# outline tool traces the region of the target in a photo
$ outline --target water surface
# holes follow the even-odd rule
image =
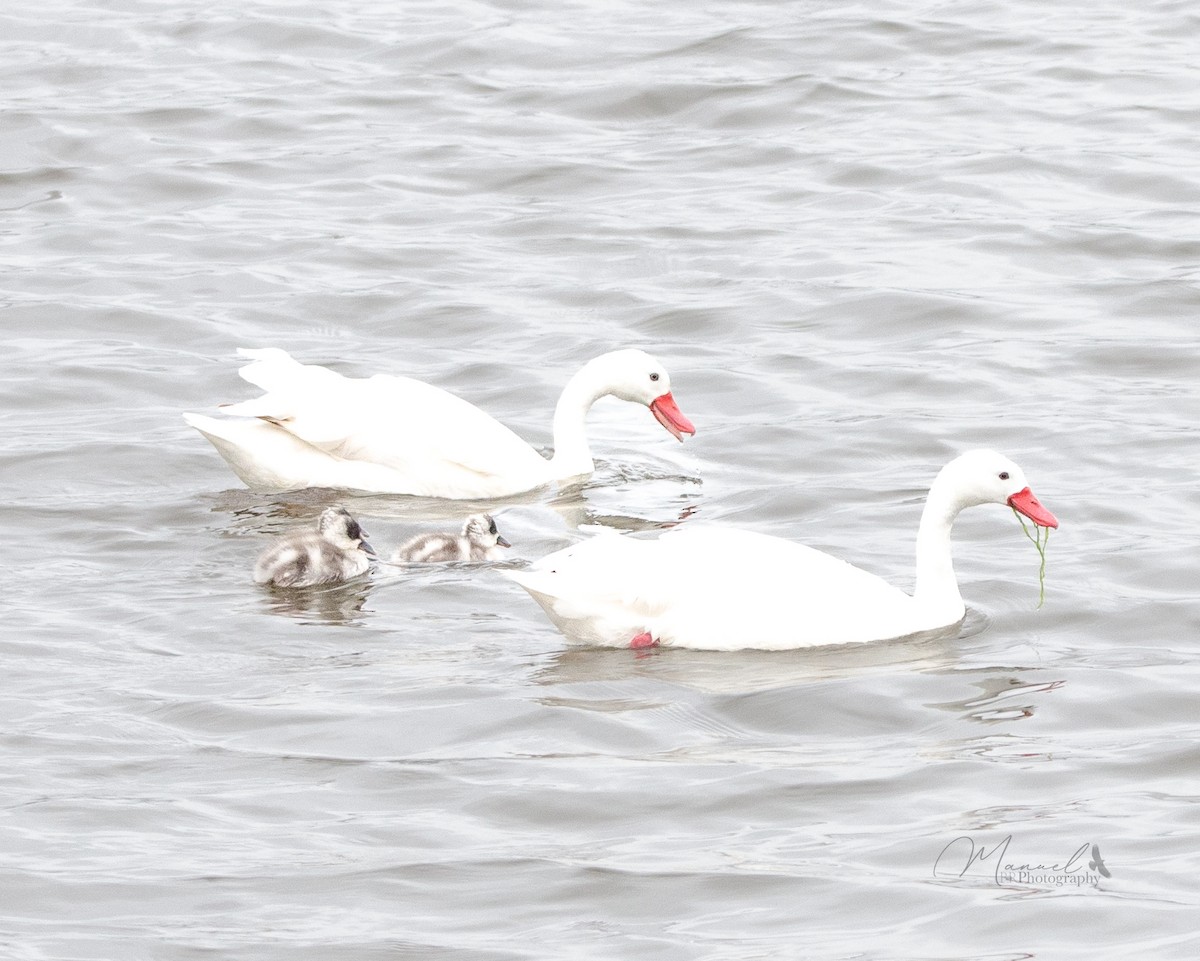
[[[0,551],[5,590],[0,946],[11,959],[310,959],[1193,958],[1196,952],[1197,794],[1197,382],[1197,14],[1185,3],[819,5],[571,3],[84,4],[52,2],[0,13],[4,90]],[[592,355],[627,344],[656,353],[699,434],[680,447],[643,411],[609,400],[589,420],[600,470],[580,492],[520,497],[497,512],[518,563],[571,543],[587,522],[643,530],[691,517],[804,540],[910,587],[912,540],[925,487],[958,451],[988,445],[1014,457],[1063,526],[1050,538],[1046,606],[1037,610],[1037,556],[1007,511],[978,509],[956,526],[956,566],[970,613],[957,638],[775,654],[569,650],[530,599],[487,568],[440,568],[286,598],[254,588],[249,570],[269,536],[310,522],[332,498],[348,504],[385,550],[418,531],[458,525],[465,506],[405,498],[247,492],[179,413],[250,396],[235,372],[237,346],[277,346],[349,374],[412,374],[464,395],[543,448],[557,390]],[[1061,866],[1083,846],[1085,859],[1039,880],[996,878],[994,861]],[[935,861],[959,837],[997,856],[971,863]]]

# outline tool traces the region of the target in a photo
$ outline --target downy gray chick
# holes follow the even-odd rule
[[[494,518],[487,514],[476,514],[467,518],[460,534],[432,533],[414,537],[396,550],[392,559],[394,563],[431,563],[456,561],[477,562],[499,559],[502,555],[500,548],[506,548],[512,545],[499,533]]]
[[[320,516],[316,532],[303,532],[281,538],[260,555],[254,568],[254,581],[259,584],[283,587],[303,587],[344,581],[364,573],[377,554],[367,541],[367,534],[344,507],[328,507]]]

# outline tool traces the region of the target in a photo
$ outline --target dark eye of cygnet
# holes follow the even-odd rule
[[[497,526],[493,519],[490,525],[489,529],[489,533],[494,534],[498,533]]]
[[[659,373],[655,372],[650,374],[651,381],[659,381],[660,377]]]
[[[1010,475],[1008,471],[1003,471],[998,475],[1000,480],[1008,480]]]
[[[356,521],[350,521],[347,525],[346,531],[349,538],[353,540],[362,538],[362,534],[360,526]]]

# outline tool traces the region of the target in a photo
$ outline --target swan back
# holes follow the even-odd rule
[[[267,393],[221,409],[227,416],[256,418],[250,423],[225,428],[226,438],[236,429],[241,437],[263,449],[270,461],[285,463],[285,471],[299,476],[289,487],[324,486],[454,497],[489,497],[511,492],[507,488],[529,489],[549,481],[549,463],[507,427],[463,399],[440,388],[408,377],[379,374],[366,378],[347,377],[322,366],[300,364],[278,348],[238,351],[253,361],[238,372]],[[268,447],[261,436],[264,429],[275,432]],[[250,471],[226,457],[243,478]],[[255,461],[243,447],[240,459]],[[278,449],[285,444],[291,447],[286,453]]]
[[[912,598],[876,576],[811,547],[753,531],[689,524],[653,539],[605,533],[545,557],[524,571],[501,572],[527,590],[560,630],[576,644],[624,647],[636,634],[649,633],[658,643],[713,650],[784,649],[886,638],[896,621],[911,617]],[[848,621],[847,614],[857,610],[859,617]]]

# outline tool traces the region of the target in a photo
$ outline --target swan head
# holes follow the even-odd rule
[[[600,395],[608,394],[623,400],[646,405],[660,424],[678,440],[682,441],[685,435],[695,435],[695,426],[680,410],[671,393],[670,377],[663,365],[648,353],[632,348],[609,352],[589,362],[585,368],[600,387]]]
[[[500,534],[494,519],[490,514],[476,514],[468,517],[463,525],[462,532],[471,542],[484,548],[490,548],[497,545],[506,548],[511,547],[510,542]]]
[[[318,523],[318,533],[331,543],[344,550],[360,550],[372,557],[378,556],[367,540],[368,535],[344,507],[336,506],[327,508],[321,514]]]
[[[945,466],[934,484],[951,492],[957,509],[992,503],[1009,506],[1041,527],[1058,528],[1058,522],[1054,515],[1042,505],[1033,493],[1021,468],[1007,457],[990,450],[975,450],[963,454]]]

